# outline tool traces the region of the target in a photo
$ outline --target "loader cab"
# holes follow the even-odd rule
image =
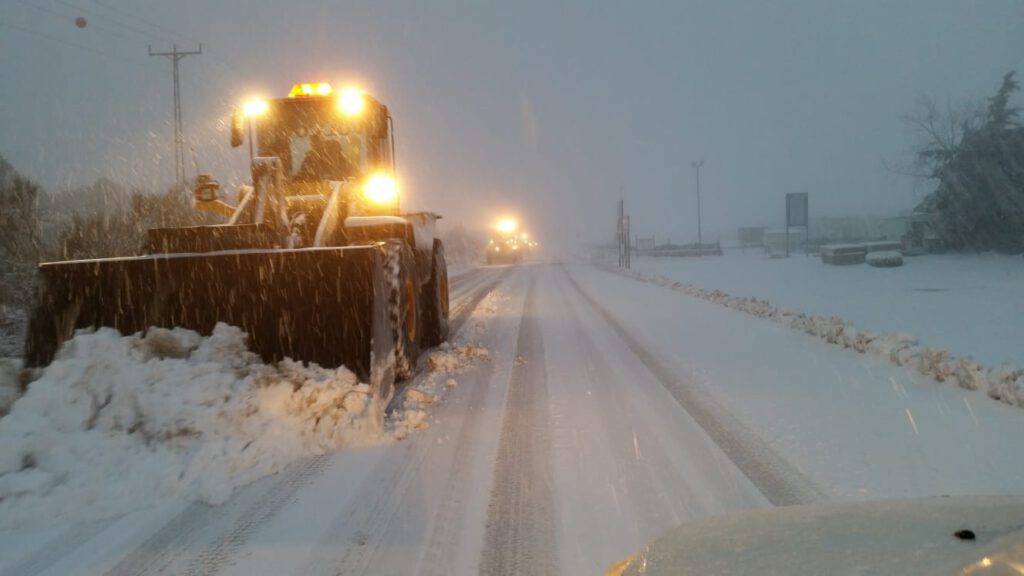
[[[254,156],[279,158],[283,169],[288,196],[309,196],[324,192],[327,182],[351,182],[353,190],[362,190],[371,181],[382,176],[394,177],[394,143],[391,131],[391,118],[387,107],[368,94],[352,89],[336,91],[328,83],[295,85],[287,97],[251,103],[244,107],[238,121],[233,123],[232,146],[241,146],[242,130],[247,128],[251,146],[255,145]],[[389,199],[373,198],[360,193],[352,201],[354,214],[391,214],[397,212],[397,198]]]

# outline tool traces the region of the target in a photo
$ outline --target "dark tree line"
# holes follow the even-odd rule
[[[216,217],[193,210],[189,197],[177,191],[155,194],[137,190],[128,190],[106,179],[100,179],[92,185],[74,192],[78,196],[92,199],[92,207],[74,212],[64,221],[57,236],[56,253],[61,259],[73,259],[136,255],[143,243],[147,229],[163,227],[180,227],[214,223]]]
[[[102,177],[90,185],[57,193],[48,192],[20,173],[0,156],[0,324],[15,310],[22,309],[31,304],[36,263],[48,260],[124,256],[138,254],[147,230],[156,227],[172,227],[214,223],[216,217],[195,211],[188,196],[177,190],[159,194],[130,189]]]
[[[1011,96],[1020,89],[1012,71],[1005,75],[996,94],[987,100],[987,105],[959,116],[949,115],[942,117],[932,102],[925,101],[920,112],[910,118],[911,123],[928,136],[928,144],[918,152],[918,165],[924,169],[924,176],[937,181],[937,186],[921,203],[918,210],[934,214],[936,227],[948,246],[955,249],[986,250],[1014,253],[1024,252],[1024,128],[1018,122],[1019,109],[1010,105]]]
[[[40,192],[38,185],[18,173],[7,161],[0,157],[0,260],[7,262],[19,262],[31,259],[37,254],[39,247],[39,233],[37,211],[37,205]]]
[[[25,305],[31,282],[31,273],[42,249],[37,207],[40,194],[40,187],[16,171],[7,161],[0,157],[0,322],[6,321],[10,307],[19,308]]]

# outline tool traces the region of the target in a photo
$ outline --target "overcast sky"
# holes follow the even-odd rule
[[[173,181],[171,62],[146,56],[149,43],[156,50],[203,47],[203,54],[181,60],[184,130],[201,168],[227,183],[244,179],[247,152],[228,148],[225,122],[232,108],[250,96],[283,97],[294,82],[323,80],[361,85],[391,107],[396,123],[399,166],[407,206],[441,211],[453,222],[482,223],[506,211],[515,211],[537,234],[550,240],[607,238],[614,227],[614,202],[624,196],[636,233],[692,242],[697,234],[693,160],[704,159],[701,177],[705,239],[732,234],[737,226],[782,223],[785,192],[809,192],[813,214],[886,214],[909,210],[928,188],[885,167],[908,159],[915,137],[900,120],[923,93],[954,104],[991,95],[1008,69],[1024,69],[1024,1],[845,1],[570,2],[520,1],[510,2],[187,0],[4,0],[0,4],[0,151],[15,167],[52,189],[85,184],[102,175],[133,185],[163,189]]]

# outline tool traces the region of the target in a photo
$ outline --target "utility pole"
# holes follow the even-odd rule
[[[690,162],[695,169],[696,175],[697,214],[698,226],[698,239],[697,256],[700,257],[702,250],[701,210],[700,183],[700,169],[704,162],[703,158],[702,160]]]
[[[625,233],[624,226],[625,222],[624,211],[624,201],[620,199],[618,204],[617,227],[616,237],[618,257],[618,264],[620,268],[625,266],[625,258],[623,250],[623,236]]]
[[[624,218],[624,229],[625,233],[624,240],[625,262],[625,269],[631,269],[631,246],[630,242],[631,238],[630,216],[626,215]]]
[[[185,188],[185,161],[183,128],[181,106],[179,74],[179,61],[188,55],[202,55],[202,43],[197,51],[179,51],[175,43],[171,52],[153,52],[152,46],[149,46],[149,56],[165,56],[171,58],[173,65],[174,135],[175,155],[175,172],[176,184],[179,189]]]

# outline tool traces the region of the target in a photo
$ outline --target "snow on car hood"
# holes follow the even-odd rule
[[[1020,574],[1024,559],[1024,497],[1002,496],[970,496],[962,497],[934,497],[849,504],[794,506],[740,513],[682,525],[663,534],[628,563],[609,569],[609,575],[713,574],[804,575],[839,574],[903,575]]]
[[[145,335],[122,336],[111,328],[76,335],[0,421],[0,528],[110,517],[176,496],[220,503],[237,487],[280,470],[295,461],[349,445],[374,443],[383,437],[370,413],[369,388],[345,368],[327,369],[287,361],[268,366],[246,348],[244,332],[220,323],[208,338],[184,329],[152,329]]]

